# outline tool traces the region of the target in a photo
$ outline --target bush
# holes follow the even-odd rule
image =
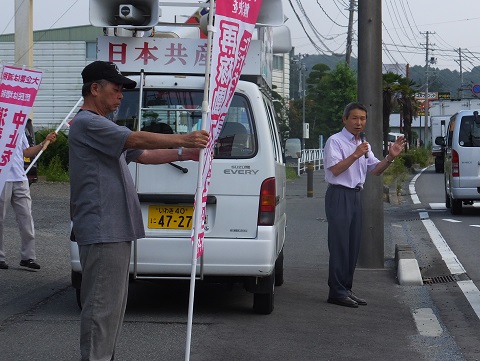
[[[400,179],[398,180],[403,180],[407,173],[407,168],[405,164],[405,158],[401,156],[398,156],[392,164],[387,168],[383,174],[384,178],[384,183],[389,186],[391,186],[395,180]]]
[[[69,182],[69,175],[68,171],[64,169],[62,165],[61,158],[56,154],[51,160],[48,166],[39,165],[39,174],[46,176],[46,181],[59,182]]]
[[[402,153],[396,158],[394,163],[390,165],[384,173],[384,183],[389,186],[391,186],[395,180],[402,182],[406,179],[412,168],[416,164],[421,167],[425,167],[429,165],[433,162],[430,150],[423,148],[414,148]]]
[[[293,180],[299,178],[298,174],[297,173],[297,167],[294,167],[286,166],[286,179],[289,180]]]
[[[57,139],[55,143],[50,144],[38,160],[37,163],[39,169],[43,168],[47,168],[55,157],[57,157],[59,163],[64,170],[68,170],[69,155],[68,152],[68,139],[66,134],[60,131],[57,135]],[[48,134],[55,130],[53,129],[43,129],[36,132],[35,137],[37,145],[44,140]]]
[[[419,166],[424,167],[432,163],[430,150],[425,148],[413,148],[405,152],[400,154],[396,159],[403,159],[404,166],[411,169],[414,164],[418,164]]]

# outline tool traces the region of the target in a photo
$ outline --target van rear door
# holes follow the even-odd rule
[[[267,145],[258,146],[257,132],[250,100],[245,95],[235,94],[233,98],[215,149],[210,188],[207,203],[205,233],[206,237],[239,238],[255,238],[257,234],[257,225],[259,196],[262,181],[274,172],[257,160],[259,156],[271,152]],[[193,211],[193,202],[196,189],[198,170],[198,162],[187,161],[168,164],[154,165],[131,164],[130,169],[134,178],[141,205],[146,233],[146,237],[189,237],[192,225],[190,217]],[[116,122],[139,130],[163,133],[186,133],[201,128],[201,105],[203,98],[203,90],[175,89],[154,89],[144,88],[141,121],[138,125],[138,113],[139,89],[125,92],[124,98],[116,116]]]
[[[458,186],[462,188],[475,188],[480,187],[480,168],[478,155],[480,151],[480,125],[475,122],[473,115],[464,115],[460,120],[460,126],[458,136],[458,145],[462,148],[458,153],[458,158],[459,174],[460,174]]]

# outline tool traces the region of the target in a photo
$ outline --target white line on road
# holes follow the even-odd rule
[[[421,219],[430,237],[446,264],[451,274],[457,274],[466,273],[465,269],[434,224],[430,219]],[[458,281],[457,283],[479,319],[480,319],[480,292],[472,280],[467,281]],[[427,168],[425,168],[413,178],[409,185],[412,196],[412,200],[416,205],[420,202],[415,190],[415,181],[422,173]]]
[[[445,204],[444,202],[442,203],[430,203],[430,207],[432,210],[447,209]]]
[[[443,331],[441,326],[437,318],[433,312],[432,308],[419,308],[414,311],[413,315],[417,328],[419,332],[422,336],[433,337],[437,337],[441,335]]]

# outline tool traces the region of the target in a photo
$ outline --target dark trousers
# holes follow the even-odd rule
[[[109,361],[114,360],[115,349],[121,330],[127,301],[129,278],[129,269],[131,250],[131,242],[119,242],[117,243],[103,243],[79,246],[80,258],[82,269],[81,299],[82,309],[80,320],[80,348],[82,361]]]
[[[329,259],[329,273],[328,284],[330,289],[329,294],[329,298],[342,298],[350,295],[352,287],[354,274],[359,252],[361,239],[362,219],[361,193],[350,189],[329,186],[326,193],[325,200],[325,208],[328,225],[328,244],[330,256]]]

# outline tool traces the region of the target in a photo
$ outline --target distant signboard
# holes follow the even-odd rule
[[[471,93],[478,94],[480,93],[480,84],[476,84],[474,86],[473,84],[471,91],[473,92]]]
[[[428,92],[428,99],[431,100],[437,100],[439,96],[439,93],[437,92]],[[418,100],[424,100],[425,98],[425,92],[418,92],[416,93],[415,94],[415,99]]]
[[[451,95],[450,92],[438,92],[438,99],[441,100],[447,100],[451,99]]]

